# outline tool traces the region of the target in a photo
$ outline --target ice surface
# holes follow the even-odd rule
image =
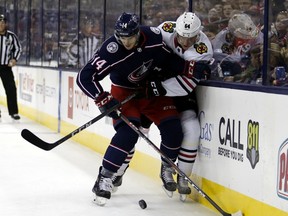
[[[214,216],[220,215],[189,199],[184,203],[180,201],[177,193],[175,193],[173,198],[168,198],[161,188],[160,181],[156,181],[131,169],[127,171],[124,177],[122,186],[118,190],[107,203],[105,207],[98,206],[93,203],[94,195],[91,190],[98,174],[98,168],[101,163],[101,155],[83,146],[69,140],[48,152],[40,149],[34,146],[23,139],[20,134],[22,129],[26,128],[30,130],[47,142],[53,142],[61,138],[62,135],[55,133],[44,127],[31,121],[23,116],[19,122],[13,122],[7,112],[6,107],[0,106],[2,113],[2,117],[0,125],[0,216],[100,216],[136,216],[148,215],[167,216]],[[147,209],[141,209],[138,204],[139,199],[144,199],[147,204]]]

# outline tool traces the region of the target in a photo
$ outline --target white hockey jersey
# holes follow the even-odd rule
[[[211,43],[208,37],[201,31],[198,36],[195,44],[186,50],[184,50],[178,42],[176,38],[177,34],[175,27],[177,22],[167,21],[158,26],[160,29],[162,34],[163,40],[175,53],[184,59],[188,61],[205,61],[210,62],[213,58],[213,51]],[[168,79],[162,82],[163,87],[165,88],[167,92],[166,96],[183,96],[193,91],[197,84],[194,80],[187,78],[188,77],[177,75],[179,76]]]

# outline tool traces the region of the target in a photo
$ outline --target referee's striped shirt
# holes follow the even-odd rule
[[[17,36],[12,32],[8,30],[2,35],[0,35],[0,65],[8,65],[10,59],[14,59],[17,61],[19,58],[20,57],[22,48]]]

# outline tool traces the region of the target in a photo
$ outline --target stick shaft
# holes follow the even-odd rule
[[[224,216],[230,216],[232,215],[226,212],[212,200],[209,196],[192,181],[184,172],[180,170],[178,166],[162,151],[138,128],[126,117],[120,113],[120,118],[142,138],[157,152],[175,169],[178,174],[186,178],[193,188],[204,198],[209,201],[211,205],[212,205]]]
[[[49,143],[41,139],[29,130],[27,129],[23,129],[21,133],[21,136],[26,140],[32,144],[44,150],[48,151],[54,148],[69,139],[77,134],[83,130],[87,128],[113,111],[117,109],[125,103],[132,99],[132,98],[136,96],[136,93],[129,96],[124,100],[121,103],[117,104],[109,109],[105,112],[102,113],[96,117],[84,124],[65,136],[58,140],[52,143]]]

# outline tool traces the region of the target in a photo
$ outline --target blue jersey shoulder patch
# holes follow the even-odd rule
[[[150,27],[151,31],[154,32],[154,33],[159,35],[161,33],[159,28],[155,27]]]
[[[107,46],[106,48],[109,53],[113,53],[117,52],[117,51],[119,47],[119,45],[115,42],[110,42]]]

